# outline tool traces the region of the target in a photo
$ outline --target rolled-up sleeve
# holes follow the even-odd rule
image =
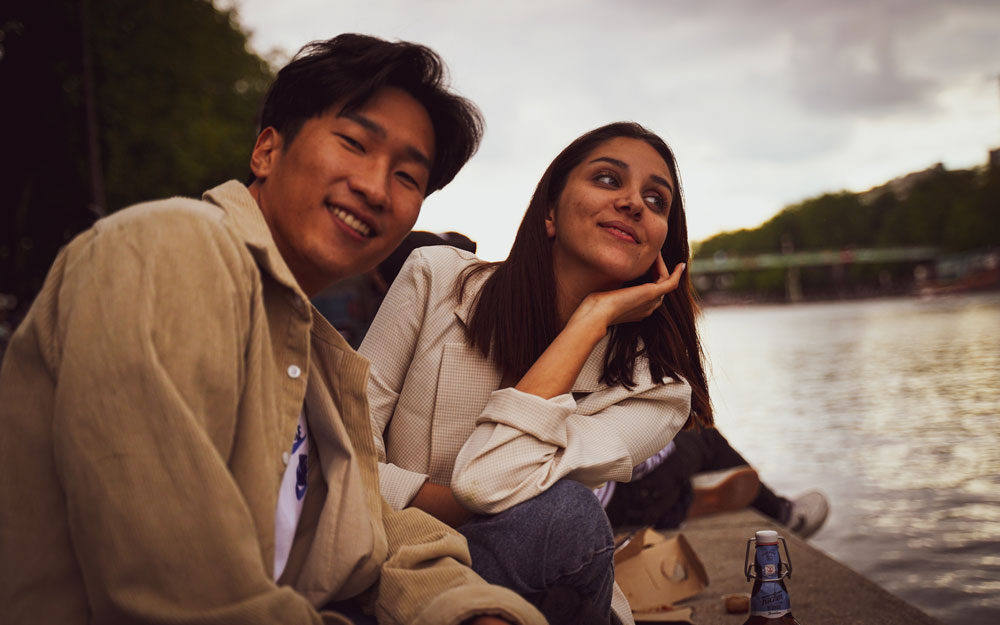
[[[687,419],[690,408],[690,388],[685,381],[667,381],[633,394],[620,387],[598,392],[579,403],[569,394],[546,399],[510,388],[495,391],[477,421],[475,429],[456,459],[451,485],[456,497],[472,511],[490,514],[497,513],[543,492],[562,478],[574,479],[589,487],[595,487],[608,481],[629,481],[635,465],[654,454],[669,442]]]
[[[381,493],[386,500],[394,509],[399,510],[407,507],[420,489],[428,479],[428,475],[404,469],[393,464],[380,462],[378,466],[380,487]]]

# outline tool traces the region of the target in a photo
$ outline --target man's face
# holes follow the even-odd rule
[[[307,120],[290,143],[273,128],[266,128],[258,138],[250,164],[256,179],[250,188],[268,224],[277,247],[305,293],[311,296],[335,281],[370,270],[395,249],[415,223],[424,197],[435,147],[432,123],[424,107],[405,91],[388,86],[377,92],[369,101],[352,112],[341,115],[339,104],[323,115]]]

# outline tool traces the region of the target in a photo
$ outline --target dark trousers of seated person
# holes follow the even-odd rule
[[[605,625],[609,623],[613,581],[613,539],[610,525],[597,499],[589,489],[577,482],[562,480],[544,493],[495,515],[477,515],[457,529],[468,541],[473,569],[488,582],[510,588],[538,607],[551,625]]]
[[[693,501],[692,477],[698,473],[721,470],[749,464],[715,428],[680,431],[674,438],[675,448],[657,468],[642,478],[628,483],[618,483],[606,511],[613,527],[648,525],[660,528],[677,528],[684,521]],[[780,522],[786,522],[790,501],[777,495],[762,483],[756,498],[750,506]]]

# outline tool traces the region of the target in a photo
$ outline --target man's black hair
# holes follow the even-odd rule
[[[280,70],[265,99],[260,116],[260,130],[273,126],[290,144],[306,120],[322,115],[336,105],[341,104],[340,114],[348,113],[362,106],[383,87],[395,87],[406,91],[426,109],[433,125],[435,148],[427,189],[427,195],[447,185],[478,148],[483,130],[482,116],[473,102],[448,91],[445,65],[437,54],[425,46],[408,42],[390,42],[374,37],[356,34],[343,34],[328,40],[312,42],[303,47],[292,61]],[[249,183],[255,179],[251,173]]]

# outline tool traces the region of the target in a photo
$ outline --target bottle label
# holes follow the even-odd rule
[[[790,598],[783,582],[779,579],[780,573],[780,556],[777,545],[758,545],[755,550],[755,557],[760,584],[751,597],[750,608],[751,614],[772,618],[780,617],[790,612]]]

